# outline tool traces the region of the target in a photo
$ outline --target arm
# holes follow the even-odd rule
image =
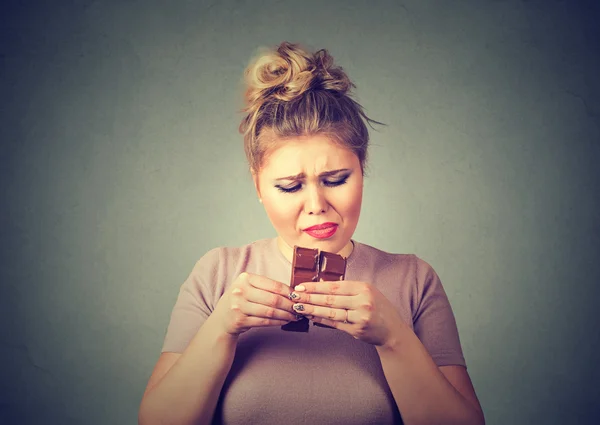
[[[376,346],[385,376],[405,425],[439,424],[484,425],[485,419],[465,368],[461,366],[447,366],[438,368],[417,336],[409,327],[403,324],[387,345]]]
[[[204,323],[183,353],[179,356],[173,353],[163,353],[155,368],[141,402],[138,419],[139,425],[166,424],[209,424],[212,420],[221,390],[234,358],[237,341],[237,337],[217,331],[210,316]]]

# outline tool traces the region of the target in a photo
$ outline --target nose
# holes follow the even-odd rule
[[[309,214],[320,214],[326,212],[328,204],[323,192],[321,188],[317,187],[310,187],[306,189],[307,197],[305,204],[305,212]]]

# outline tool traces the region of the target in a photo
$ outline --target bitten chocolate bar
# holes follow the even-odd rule
[[[343,280],[345,275],[346,263],[346,259],[340,255],[324,251],[319,252],[318,249],[311,249],[294,246],[294,252],[292,264],[292,273],[290,285],[291,290],[303,282],[315,281],[328,281]],[[287,331],[304,332],[308,332],[309,326],[308,319],[303,318],[297,321],[290,322],[282,326],[281,329]],[[332,327],[314,322],[315,326],[331,328]]]

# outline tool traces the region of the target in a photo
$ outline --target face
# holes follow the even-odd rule
[[[270,220],[278,234],[278,244],[285,256],[291,260],[294,245],[337,253],[347,257],[352,250],[351,238],[357,225],[361,208],[363,188],[363,178],[359,159],[353,152],[334,143],[324,136],[314,136],[284,140],[268,153],[262,168],[253,174],[255,186]],[[325,224],[328,228],[321,230],[312,230],[308,228]]]

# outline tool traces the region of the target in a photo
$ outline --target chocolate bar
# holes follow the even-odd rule
[[[292,264],[292,273],[290,285],[292,291],[300,283],[312,281],[328,281],[343,280],[345,275],[346,263],[346,259],[340,255],[324,251],[319,252],[317,249],[311,249],[294,246],[294,252]],[[281,329],[287,331],[304,332],[308,332],[309,326],[307,318],[303,318],[297,321],[290,322],[282,326]],[[332,327],[314,322],[315,326],[331,328]]]

